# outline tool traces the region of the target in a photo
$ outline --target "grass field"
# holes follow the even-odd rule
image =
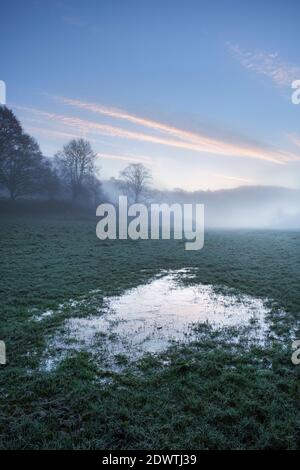
[[[41,216],[37,214],[10,215],[2,213],[1,218],[1,312],[0,339],[6,341],[8,364],[0,367],[0,447],[6,449],[18,448],[151,449],[300,449],[300,367],[292,365],[290,330],[298,327],[300,308],[300,232],[229,231],[207,232],[204,250],[197,252],[186,252],[182,241],[99,241],[95,234],[96,218],[82,215],[50,214]],[[67,310],[38,322],[33,321],[32,311],[41,312],[69,299],[79,299],[93,289],[100,289],[101,296],[120,294],[126,289],[147,282],[162,270],[185,268],[196,267],[193,282],[232,288],[237,292],[270,299],[272,328],[279,338],[264,347],[248,346],[246,334],[237,344],[233,342],[234,331],[214,331],[207,326],[199,327],[198,336],[189,344],[174,346],[159,355],[147,355],[137,362],[125,364],[121,373],[104,370],[95,364],[90,353],[82,352],[62,360],[58,368],[49,373],[38,368],[48,337],[57,330],[68,316]],[[277,313],[284,310],[284,316]]]

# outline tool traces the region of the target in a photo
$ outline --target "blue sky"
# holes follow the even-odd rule
[[[299,39],[300,5],[298,1],[194,1],[142,0],[54,1],[13,0],[2,2],[0,40],[0,79],[5,80],[7,88],[7,105],[13,108],[26,130],[38,140],[44,153],[50,157],[71,138],[83,136],[91,140],[94,149],[99,155],[98,160],[103,178],[115,176],[129,163],[141,161],[152,169],[154,186],[166,188],[181,187],[188,190],[229,188],[246,184],[273,185],[300,187],[300,107],[291,103],[291,82],[300,78]]]

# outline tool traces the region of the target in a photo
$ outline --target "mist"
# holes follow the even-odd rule
[[[300,229],[300,209],[299,205],[300,197],[300,190],[290,189],[290,188],[270,186],[242,186],[237,188],[231,189],[211,191],[195,191],[191,192],[178,189],[170,190],[160,190],[152,189],[148,191],[147,201],[155,203],[181,204],[196,203],[205,205],[205,227],[213,229],[278,229],[296,230]],[[121,193],[116,180],[112,179],[103,181],[103,190],[109,200],[116,203]]]

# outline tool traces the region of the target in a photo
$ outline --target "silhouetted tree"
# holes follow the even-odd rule
[[[152,178],[151,171],[141,163],[136,163],[128,165],[120,174],[119,177],[119,185],[123,192],[136,203],[140,201],[141,196],[145,196],[148,188],[149,183]]]
[[[53,200],[59,194],[62,184],[58,174],[58,172],[54,165],[53,165],[49,159],[46,159],[43,166],[43,170],[41,180],[41,192],[46,193],[49,200]]]
[[[88,191],[89,194],[92,200],[93,205],[96,206],[100,203],[103,196],[102,185],[101,181],[93,174],[88,176],[86,180],[86,184]]]
[[[19,196],[30,194],[36,191],[37,187],[37,183],[39,179],[43,165],[43,157],[37,142],[30,136],[24,133],[20,124],[13,112],[4,106],[0,106],[0,184],[6,188],[9,192],[11,199],[14,199]]]
[[[63,178],[65,179],[71,191],[73,200],[75,201],[83,190],[86,180],[91,176],[96,174],[95,162],[96,154],[94,153],[90,144],[87,140],[81,139],[74,139],[64,146],[62,151],[58,152],[55,157],[55,161]]]

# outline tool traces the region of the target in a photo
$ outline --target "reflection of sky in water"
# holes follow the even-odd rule
[[[104,308],[99,309],[99,316],[93,316],[85,318],[71,318],[65,322],[64,333],[59,333],[49,344],[49,352],[59,349],[61,353],[70,349],[95,351],[99,344],[99,337],[104,344],[107,353],[111,358],[116,354],[125,354],[131,358],[138,358],[145,352],[158,352],[166,349],[172,340],[184,341],[187,337],[187,333],[191,333],[191,324],[198,322],[207,322],[214,327],[239,327],[252,325],[252,334],[258,341],[262,340],[267,329],[265,322],[265,316],[268,312],[262,300],[248,296],[216,293],[211,285],[197,285],[185,286],[180,283],[180,279],[188,275],[186,271],[182,270],[169,273],[147,284],[125,291],[124,295],[104,298]]]

